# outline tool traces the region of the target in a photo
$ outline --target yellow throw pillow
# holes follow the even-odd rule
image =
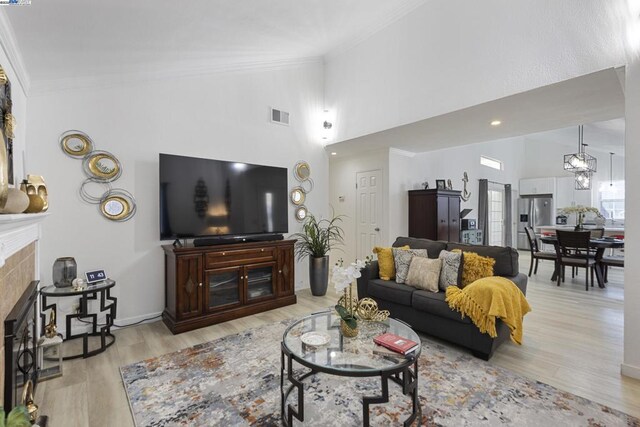
[[[372,252],[377,255],[378,262],[379,268],[379,277],[384,280],[391,280],[395,279],[395,265],[393,253],[391,247],[386,248],[385,247],[374,247]],[[411,248],[407,245],[396,249],[402,249],[407,250]]]
[[[462,278],[462,288],[479,279],[494,276],[493,268],[496,262],[494,258],[481,256],[474,252],[463,252],[459,249],[455,249],[451,252],[462,252],[464,258]]]

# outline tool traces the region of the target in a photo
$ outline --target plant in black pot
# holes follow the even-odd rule
[[[299,261],[309,257],[309,275],[311,291],[314,296],[321,296],[325,295],[328,287],[329,263],[329,258],[328,253],[333,247],[343,244],[343,230],[339,225],[342,221],[342,215],[335,216],[331,219],[318,219],[310,213],[305,220],[302,232],[293,235],[297,240],[295,247],[296,256]]]

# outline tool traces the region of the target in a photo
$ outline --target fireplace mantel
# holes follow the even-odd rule
[[[47,213],[41,213],[37,214],[0,214],[0,267],[4,266],[6,260],[21,249],[33,242],[39,240],[41,233],[40,223],[51,214]]]

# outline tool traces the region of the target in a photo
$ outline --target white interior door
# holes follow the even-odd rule
[[[489,220],[488,229],[489,235],[487,241],[488,245],[500,246],[504,246],[504,189],[489,189],[488,194],[488,204],[489,210],[488,214]]]
[[[363,259],[367,256],[371,256],[373,247],[379,245],[380,241],[382,220],[382,174],[381,170],[372,170],[374,171],[357,172],[356,178],[357,192],[357,209],[356,213],[357,221],[357,259]]]

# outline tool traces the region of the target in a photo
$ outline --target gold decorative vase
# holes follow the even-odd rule
[[[353,329],[349,327],[345,321],[341,319],[340,322],[340,326],[342,334],[345,337],[352,338],[357,336],[359,331],[359,329],[357,326]]]

